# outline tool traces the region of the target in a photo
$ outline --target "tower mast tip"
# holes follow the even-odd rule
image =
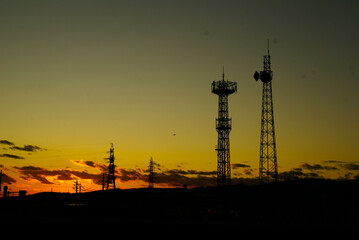
[[[224,82],[224,64],[223,67],[222,79]]]

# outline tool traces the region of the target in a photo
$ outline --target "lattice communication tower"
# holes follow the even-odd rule
[[[150,160],[149,169],[149,188],[153,188],[154,186],[154,171],[153,160],[151,156]]]
[[[269,50],[269,43],[268,45],[268,54],[264,56],[264,64],[263,71],[255,72],[254,77],[257,82],[259,78],[263,83],[262,105],[261,120],[260,149],[259,170],[259,182],[264,183],[277,182],[278,178],[278,171],[277,158],[276,143],[274,121],[273,101],[272,94],[272,85],[273,73],[271,69],[271,64]]]
[[[115,161],[114,154],[114,150],[113,143],[111,143],[111,147],[109,153],[110,154],[108,160],[109,158],[109,164],[108,171],[107,182],[106,189],[108,190],[112,188],[113,189],[115,189],[116,188],[115,183],[115,170],[114,159]]]
[[[231,118],[229,118],[228,105],[228,96],[236,92],[237,90],[237,83],[231,81],[225,80],[223,70],[222,80],[217,81],[213,81],[211,87],[211,92],[219,96],[218,109],[218,118],[216,118],[216,129],[218,133],[218,143],[215,149],[217,153],[217,186],[220,188],[225,188],[231,186],[231,177],[230,154],[230,147],[229,134],[231,130],[231,124],[232,126]]]

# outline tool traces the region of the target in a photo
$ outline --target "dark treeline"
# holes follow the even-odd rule
[[[244,185],[235,185],[226,191],[220,191],[215,187],[184,189],[180,188],[168,189],[139,189],[99,191],[78,194],[60,193],[40,193],[23,197],[12,197],[5,199],[0,199],[0,214],[2,223],[24,222],[31,221],[43,224],[50,223],[92,222],[101,223],[143,224],[228,224],[242,226],[273,226],[288,227],[305,226],[309,227],[328,226],[355,228],[359,226],[359,180],[341,181],[307,179],[294,181],[250,186]]]

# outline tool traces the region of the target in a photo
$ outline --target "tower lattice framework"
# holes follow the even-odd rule
[[[114,159],[115,161],[114,154],[114,148],[112,143],[111,142],[111,147],[109,153],[109,165],[108,170],[107,183],[106,188],[107,190],[113,188],[111,189],[115,189],[116,188],[115,183],[115,168]]]
[[[276,140],[275,136],[274,115],[273,106],[272,89],[272,85],[273,73],[271,70],[271,63],[270,59],[269,48],[268,49],[268,54],[264,56],[264,65],[263,70],[259,73],[255,71],[254,77],[256,81],[260,78],[263,83],[262,102],[261,123],[260,146],[259,173],[259,182],[264,183],[277,182],[278,178],[278,168],[277,161]]]
[[[218,143],[215,150],[217,151],[217,186],[221,188],[227,187],[231,185],[231,177],[230,154],[230,145],[229,136],[231,129],[231,118],[229,118],[228,105],[228,96],[236,92],[237,90],[237,83],[230,81],[224,79],[224,72],[221,80],[212,82],[212,93],[219,95],[218,108],[218,118],[216,118],[216,129],[218,133]]]

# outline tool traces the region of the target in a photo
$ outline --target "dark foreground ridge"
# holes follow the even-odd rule
[[[163,225],[234,225],[240,227],[302,227],[315,228],[322,227],[354,229],[359,226],[359,180],[343,181],[317,180],[299,180],[297,181],[252,186],[240,185],[232,186],[229,192],[219,193],[215,187],[187,189],[138,189],[99,191],[77,194],[44,192],[24,197],[11,197],[0,200],[0,211],[1,223],[19,224],[28,222],[42,224],[70,224],[74,223],[85,224],[109,224],[114,223],[123,226],[136,224]]]

